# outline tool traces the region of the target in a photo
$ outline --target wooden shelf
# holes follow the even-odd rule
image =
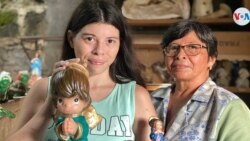
[[[132,34],[133,42],[133,46],[138,49],[160,49],[160,43],[162,39],[162,35],[152,34],[148,35],[144,34],[134,34],[133,36]]]
[[[139,20],[127,19],[128,24],[131,26],[169,26],[169,25],[181,20],[184,20],[182,19],[164,19],[148,20]],[[198,21],[205,24],[214,25],[218,25],[233,24],[234,22],[233,23],[233,18],[231,17],[229,18],[221,18],[219,19],[215,18],[217,19],[212,18],[206,19],[197,19],[197,21]]]
[[[225,31],[221,32],[214,32],[215,36],[217,37],[218,43],[218,50],[219,54],[218,59],[220,60],[224,59],[231,60],[240,60],[238,61],[245,60],[250,60],[250,51],[249,44],[250,36],[250,32],[230,32]],[[133,34],[133,46],[137,49],[144,49],[157,50],[161,51],[161,49],[160,44],[162,39],[162,35],[158,34]]]
[[[234,93],[239,94],[250,94],[250,88],[245,88],[231,87],[226,87],[224,88]]]
[[[155,90],[159,88],[166,87],[170,85],[169,83],[155,83],[153,84],[147,84],[146,89],[150,92]]]

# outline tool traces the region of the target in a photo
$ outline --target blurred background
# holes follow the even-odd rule
[[[159,87],[167,85],[171,80],[167,73],[163,63],[163,55],[159,44],[163,34],[169,26],[171,24],[179,20],[186,19],[194,19],[208,25],[214,32],[218,40],[218,47],[219,53],[218,60],[211,76],[219,85],[235,93],[243,99],[250,108],[250,90],[249,86],[250,56],[250,22],[246,25],[242,26],[236,24],[233,19],[233,12],[241,6],[250,10],[250,0],[113,0],[121,9],[124,16],[127,18],[133,38],[133,45],[139,59],[143,65],[143,75],[148,85],[148,90],[151,91]],[[82,0],[0,0],[0,102],[1,106],[8,109],[17,115],[20,110],[19,108],[23,98],[31,85],[37,80],[43,77],[51,75],[53,64],[60,59],[62,40],[63,34],[68,20],[73,10]],[[7,134],[15,119],[4,118],[0,118],[0,122],[1,132],[0,141],[3,140],[4,135]],[[246,20],[250,20],[250,14],[245,16]]]

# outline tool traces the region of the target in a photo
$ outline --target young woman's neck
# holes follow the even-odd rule
[[[96,75],[90,75],[89,80],[90,87],[97,87],[105,85],[114,84],[114,82],[109,75],[110,74],[100,74]]]

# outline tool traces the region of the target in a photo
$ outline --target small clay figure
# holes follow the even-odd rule
[[[11,111],[5,108],[0,105],[0,119],[6,117],[11,118],[15,118],[16,117],[14,113]]]
[[[213,5],[212,0],[194,0],[192,6],[192,17],[195,18],[209,15],[209,14],[213,13]]]
[[[40,57],[41,56],[41,52],[39,51],[37,51],[34,58],[31,60],[30,69],[30,78],[28,84],[29,89],[36,81],[42,78],[42,61]]]
[[[19,71],[16,77],[16,81],[20,81],[27,89],[28,85],[28,84],[30,77],[28,70],[21,70],[23,71]]]
[[[239,87],[243,87],[248,88],[249,86],[249,81],[248,77],[250,76],[249,71],[245,68],[241,68],[238,73],[239,76],[236,81],[236,86]]]
[[[0,73],[0,103],[3,103],[8,101],[7,91],[12,82],[12,79],[9,72],[3,71]]]
[[[87,69],[83,66],[79,64],[75,63],[70,63],[65,70],[59,71],[53,74],[51,80],[51,93],[53,101],[57,111],[54,118],[56,126],[55,129],[59,140],[76,141],[88,141],[87,136],[89,132],[89,128],[93,128],[97,126],[97,124],[101,122],[102,117],[97,114],[93,106],[91,106],[91,99],[89,93],[89,88],[88,73]]]
[[[230,17],[232,15],[232,11],[230,7],[225,2],[218,0],[215,1],[217,2],[214,2],[218,4],[218,9],[215,9],[213,0],[193,0],[192,9],[192,18],[213,18]]]
[[[163,124],[161,120],[157,117],[151,117],[149,120],[149,124],[151,128],[150,139],[153,141],[165,141],[163,129]]]
[[[129,19],[136,19],[134,20],[142,19],[146,19],[150,20],[155,19],[166,19],[179,18],[188,19],[190,15],[190,4],[189,0],[125,0],[122,5],[121,9],[124,16]]]
[[[159,75],[159,76],[162,81],[162,82],[166,83],[167,81],[168,83],[172,80],[170,80],[170,76],[168,74],[166,67],[165,68],[164,63],[160,62],[155,62],[152,66],[153,71],[158,75]]]
[[[9,101],[11,99],[15,99],[24,97],[27,90],[27,87],[19,80],[17,80],[12,83],[11,84],[9,87],[9,88],[7,92],[8,97]]]
[[[39,51],[37,51],[34,58],[31,60],[30,68],[31,70],[31,75],[36,75],[41,76],[42,74],[42,62],[40,58],[40,56],[41,52]]]
[[[144,65],[143,64],[143,68],[142,75],[146,83],[152,83],[153,81],[153,71],[151,67],[152,66]]]
[[[216,71],[216,77],[217,75],[216,79],[216,83],[220,86],[229,86],[229,83],[230,81],[228,77],[228,73],[225,69],[221,67],[222,68],[218,68]]]

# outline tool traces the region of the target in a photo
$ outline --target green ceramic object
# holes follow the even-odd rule
[[[15,118],[15,114],[7,109],[4,108],[0,106],[0,118],[6,117],[11,118]]]
[[[0,103],[5,102],[8,100],[7,91],[12,81],[12,79],[9,73],[4,71],[0,73]]]

